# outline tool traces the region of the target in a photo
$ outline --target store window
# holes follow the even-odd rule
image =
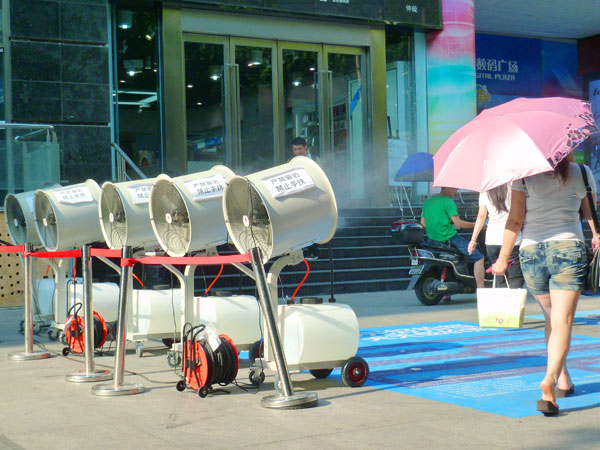
[[[114,6],[114,35],[114,88],[113,97],[115,108],[116,134],[115,138],[118,144],[141,169],[147,176],[154,176],[160,173],[163,167],[162,154],[162,126],[160,102],[159,21],[159,10],[155,8],[134,8],[122,6]]]
[[[386,28],[386,79],[387,107],[389,184],[390,188],[390,204],[402,206],[403,202],[409,201],[413,188],[413,183],[411,177],[398,178],[398,172],[408,156],[418,151],[416,143],[416,110],[413,49],[412,35]]]

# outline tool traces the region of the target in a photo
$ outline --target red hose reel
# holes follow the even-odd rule
[[[198,392],[199,396],[203,398],[211,391],[214,384],[225,385],[232,383],[237,376],[239,365],[238,352],[233,342],[229,336],[222,334],[218,336],[219,345],[214,351],[203,333],[205,326],[201,325],[193,327],[188,323],[184,329],[183,356],[182,360],[183,370],[183,379],[178,382],[176,387],[179,392],[184,391],[186,387]]]
[[[74,313],[67,317],[64,327],[63,333],[66,340],[67,347],[63,348],[62,354],[66,356],[71,352],[77,354],[82,354],[85,349],[85,335],[84,318],[77,313],[81,308],[82,304],[76,304],[72,309]],[[94,348],[99,348],[103,346],[108,336],[108,328],[106,322],[98,312],[94,311],[93,316]]]

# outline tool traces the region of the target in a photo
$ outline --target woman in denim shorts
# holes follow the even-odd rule
[[[559,411],[555,398],[573,395],[575,388],[566,366],[567,355],[570,347],[573,321],[579,295],[583,289],[587,272],[587,259],[581,222],[580,208],[585,219],[591,217],[584,181],[579,167],[573,161],[570,153],[556,165],[555,170],[512,182],[511,206],[498,259],[492,269],[494,274],[504,274],[507,269],[507,263],[520,231],[523,237],[520,246],[520,260],[522,272],[528,289],[540,305],[544,314],[547,349],[547,372],[541,383],[542,398],[537,404],[537,410],[547,415],[556,415]],[[584,166],[592,188],[595,205],[596,190],[595,179],[590,169]],[[600,238],[592,224],[593,234],[592,245],[595,250],[600,244]]]

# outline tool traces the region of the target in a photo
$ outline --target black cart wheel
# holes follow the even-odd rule
[[[179,353],[173,351],[169,351],[167,357],[167,362],[169,366],[170,367],[174,368],[180,366],[182,361],[181,356]]]
[[[262,371],[258,373],[254,370],[250,370],[249,373],[249,380],[251,384],[258,387],[259,386],[263,383],[265,379],[265,375],[263,371]]]
[[[181,380],[177,382],[176,387],[177,391],[182,392],[186,389],[186,384],[185,380]]]
[[[71,350],[67,347],[64,347],[62,351],[62,355],[66,357],[67,356],[69,355],[70,351]]]
[[[198,391],[198,395],[202,398],[205,398],[208,394],[208,389],[206,386],[202,386]]]
[[[362,357],[355,356],[347,360],[347,361],[342,369],[342,379],[345,384],[350,387],[360,387],[366,382],[369,372],[369,368],[367,363]]]
[[[417,282],[415,286],[415,293],[419,301],[423,304],[429,306],[435,305],[439,303],[443,298],[444,294],[437,294],[432,292],[431,287],[432,283],[439,280],[439,275],[435,271],[425,272]]]
[[[260,341],[256,341],[251,347],[249,351],[249,360],[251,364],[255,363],[256,359],[263,358],[264,356],[264,342],[265,341],[261,340]]]
[[[328,377],[331,373],[333,369],[332,368],[330,369],[317,369],[309,370],[312,376],[318,379],[323,379]]]
[[[55,341],[58,339],[59,335],[59,331],[55,329],[49,329],[48,332],[48,336],[49,340],[54,341]]]

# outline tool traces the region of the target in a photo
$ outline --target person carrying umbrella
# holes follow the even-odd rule
[[[566,365],[570,344],[574,316],[579,296],[583,289],[587,273],[587,254],[580,220],[591,216],[584,182],[579,165],[572,163],[572,153],[568,153],[555,167],[553,171],[538,174],[512,182],[512,201],[498,258],[491,269],[494,274],[504,274],[507,270],[509,257],[521,231],[522,237],[520,248],[520,262],[525,281],[529,290],[540,305],[544,313],[547,348],[547,367],[546,374],[540,385],[543,397],[537,402],[537,410],[547,415],[556,415],[560,411],[555,398],[573,395],[575,388]],[[593,228],[592,246],[595,250],[600,244],[598,232]],[[584,166],[589,180],[595,180],[589,167]],[[592,182],[594,205],[596,201],[596,183]]]
[[[434,186],[454,186],[481,192],[511,182],[511,205],[498,258],[492,267],[492,273],[500,275],[506,273],[510,256],[521,231],[520,264],[527,287],[539,303],[544,313],[547,348],[547,371],[541,383],[542,398],[537,405],[538,410],[547,415],[556,415],[559,411],[555,398],[571,395],[575,389],[566,366],[575,311],[587,274],[587,256],[580,219],[589,217],[590,210],[580,166],[572,163],[572,150],[592,134],[599,131],[592,114],[590,103],[578,99],[557,97],[533,98],[519,98],[484,111],[450,136],[434,156]],[[587,177],[593,186],[593,203],[594,207],[596,186],[590,169],[585,167]],[[592,225],[592,245],[595,250],[600,243],[597,231]]]
[[[498,257],[502,242],[504,230],[511,202],[511,192],[509,184],[503,184],[487,191],[480,193],[478,214],[468,248],[469,253],[473,252],[476,248],[479,235],[484,226],[485,220],[489,217],[488,225],[486,230],[485,237],[486,252],[489,258],[492,263],[496,261]],[[513,249],[510,258],[511,263],[507,270],[508,285],[512,288],[521,288],[524,282],[519,261],[519,252],[518,247]],[[499,277],[497,284],[500,287],[506,287],[506,283],[503,277]],[[520,244],[520,235],[515,244]]]
[[[484,258],[482,254],[479,250],[475,249],[470,253],[468,249],[469,242],[461,236],[459,236],[457,228],[473,228],[476,223],[465,221],[460,218],[453,198],[459,189],[447,187],[443,187],[439,194],[432,196],[424,203],[422,211],[421,223],[425,228],[428,239],[438,243],[450,244],[456,248],[474,264],[474,275],[477,288],[484,288]]]

